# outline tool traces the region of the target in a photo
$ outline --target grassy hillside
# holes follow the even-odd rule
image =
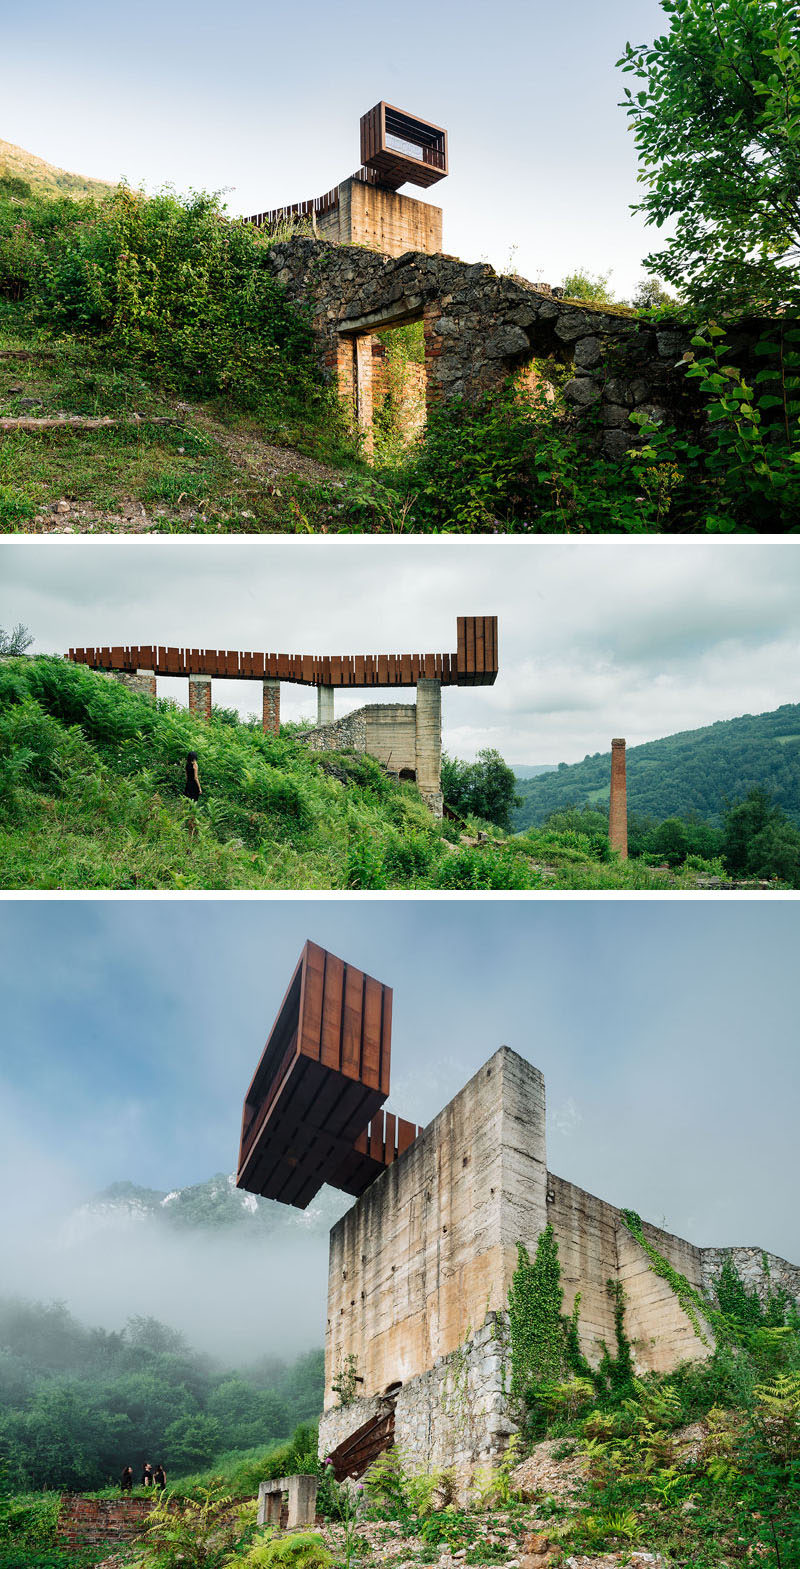
[[[207,723],[170,704],[134,695],[112,680],[54,657],[0,661],[0,886],[7,888],[171,889],[176,888],[408,888],[469,889],[692,887],[696,883],[652,872],[644,863],[617,864],[588,834],[535,831],[509,840],[497,829],[477,837],[482,824],[469,824],[471,832],[433,819],[412,785],[395,783],[371,757],[311,752],[297,738],[296,727],[283,727],[279,737],[264,735],[257,721],[246,723],[221,710]],[[204,795],[196,808],[182,796],[185,755],[196,750]]]
[[[89,195],[99,197],[109,194],[113,187],[105,182],[68,172],[7,141],[0,139],[0,186],[4,180],[24,181],[35,194],[43,196],[68,196],[77,197]]]
[[[662,819],[693,814],[718,824],[726,803],[742,799],[754,785],[764,786],[793,821],[800,824],[800,704],[786,704],[772,712],[725,721],[630,748],[627,754],[628,803],[630,812]],[[608,805],[611,755],[598,753],[574,765],[560,764],[556,772],[520,781],[517,788],[523,804],[514,813],[514,825],[519,830],[544,822],[551,813],[572,805]]]

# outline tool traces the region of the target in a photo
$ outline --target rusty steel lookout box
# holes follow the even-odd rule
[[[360,118],[360,144],[362,165],[374,173],[381,185],[396,191],[405,182],[428,188],[448,174],[447,131],[382,101]]]
[[[411,1144],[419,1131],[415,1125],[382,1110],[389,1093],[392,1002],[392,989],[308,940],[298,962],[245,1099],[236,1187],[304,1209],[326,1182],[358,1197],[382,1170]]]

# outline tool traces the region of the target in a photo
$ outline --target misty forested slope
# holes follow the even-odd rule
[[[315,1420],[323,1405],[323,1351],[310,1351],[288,1363],[268,1353],[245,1369],[235,1368],[236,1336],[232,1326],[230,1363],[226,1366],[192,1350],[178,1332],[150,1318],[133,1317],[123,1329],[114,1332],[82,1325],[63,1307],[0,1297],[0,1448],[12,1487],[20,1490],[50,1487],[86,1490],[117,1479],[125,1463],[140,1467],[144,1459],[162,1460],[171,1476],[210,1464],[219,1454],[266,1445],[288,1437],[300,1422]],[[230,1281],[232,1308],[242,1282]]]
[[[800,824],[800,704],[786,704],[774,711],[755,716],[747,715],[630,748],[627,754],[628,802],[630,811],[659,819],[694,814],[719,824],[725,805],[743,799],[754,785],[764,786],[792,819]],[[518,793],[523,803],[514,812],[513,825],[516,832],[545,821],[551,812],[573,805],[607,805],[609,792],[610,753],[597,753],[574,765],[561,764],[555,772],[518,782]]]

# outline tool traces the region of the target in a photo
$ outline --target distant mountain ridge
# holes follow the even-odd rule
[[[111,184],[67,171],[51,164],[17,145],[0,139],[0,175],[20,178],[28,182],[35,194],[53,196],[80,196],[91,195],[99,197],[109,194],[115,187]]]
[[[205,1182],[170,1191],[156,1190],[125,1181],[116,1182],[71,1213],[61,1233],[65,1242],[78,1242],[95,1232],[124,1225],[147,1223],[183,1231],[213,1229],[218,1232],[249,1232],[261,1237],[267,1234],[325,1235],[353,1201],[333,1190],[323,1190],[316,1201],[303,1211],[236,1189],[234,1176],[219,1173]]]
[[[559,765],[555,764],[543,764],[533,765],[512,763],[507,766],[510,766],[516,778],[521,780],[530,778],[555,771]]]
[[[753,786],[763,786],[796,824],[800,824],[800,704],[788,704],[757,716],[746,715],[629,748],[627,755],[628,805],[630,811],[660,819],[694,814],[713,823],[720,823],[726,804],[743,798]],[[609,793],[610,753],[596,753],[573,765],[559,764],[556,771],[518,782],[522,805],[512,814],[515,832],[542,823],[551,813],[570,806],[607,806]]]

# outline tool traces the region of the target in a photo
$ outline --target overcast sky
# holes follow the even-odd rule
[[[235,1166],[242,1100],[304,940],[311,937],[394,987],[391,1108],[427,1123],[501,1044],[506,1044],[543,1070],[547,1084],[549,1169],[702,1245],[758,1244],[800,1263],[800,1216],[796,1200],[796,1132],[800,1113],[795,982],[800,910],[796,903],[649,901],[369,901],[340,898],[334,901],[38,901],[0,904],[0,1005],[6,1036],[0,1062],[0,1180],[6,1289],[16,1284],[17,1254],[6,1239],[27,1235],[31,1265],[22,1284],[80,1300],[88,1281],[70,1278],[68,1256],[43,1245],[53,1220],[113,1180],[128,1179],[166,1191]],[[319,1343],[324,1319],[324,1243],[309,1273],[315,1297],[304,1300],[305,1275],[286,1272],[266,1296]],[[102,1248],[86,1260],[98,1283],[91,1300],[97,1310],[110,1291]],[[234,1297],[224,1294],[228,1323]],[[264,1243],[264,1268],[275,1259]]]
[[[123,176],[152,190],[170,183],[180,190],[229,188],[230,211],[245,214],[321,194],[353,172],[360,162],[358,133],[360,116],[381,98],[449,129],[451,176],[426,193],[408,185],[404,192],[443,205],[445,251],[502,267],[510,260],[523,275],[555,284],[576,267],[613,271],[612,286],[622,295],[632,291],[654,236],[628,210],[639,194],[635,147],[619,102],[628,79],[614,67],[627,41],[646,42],[665,29],[665,17],[657,0],[497,0],[489,9],[475,0],[406,0],[400,9],[364,0],[310,0],[295,6],[262,0],[240,0],[235,9],[212,0],[139,0],[134,9],[93,0],[38,0],[37,5],[13,5],[2,5],[3,105],[0,136],[62,167],[112,181]]]
[[[460,539],[216,539],[0,540],[0,627],[22,620],[36,635],[35,651],[64,653],[69,646],[152,643],[295,653],[430,652],[455,650],[457,614],[499,615],[500,674],[494,687],[444,689],[444,745],[451,754],[471,759],[482,746],[494,746],[513,764],[573,762],[609,748],[611,736],[626,736],[629,745],[725,719],[800,701],[800,552],[792,540]],[[217,681],[213,700],[251,712],[261,711],[258,684]],[[286,720],[316,715],[312,689],[282,685],[282,715]],[[187,703],[187,681],[163,679],[158,691]],[[361,705],[364,695],[336,695],[337,713]]]

